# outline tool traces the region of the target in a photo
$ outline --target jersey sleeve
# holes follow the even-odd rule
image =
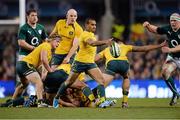
[[[18,33],[18,40],[26,40],[26,30],[22,28],[21,27]]]
[[[168,26],[164,26],[162,27],[158,27],[157,29],[157,33],[160,34],[167,34],[168,30],[168,28],[167,30]]]
[[[128,52],[131,51],[132,51],[133,46],[131,45],[125,45],[126,48]]]
[[[85,34],[83,37],[83,41],[85,42],[90,39],[94,40],[94,37],[93,36],[89,34]]]

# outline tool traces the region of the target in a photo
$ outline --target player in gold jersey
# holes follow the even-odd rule
[[[96,22],[94,19],[90,18],[85,21],[85,30],[81,35],[79,39],[79,50],[75,58],[75,60],[72,67],[72,71],[69,76],[67,80],[63,83],[61,85],[53,101],[53,107],[56,108],[58,107],[58,102],[59,98],[61,98],[66,89],[72,84],[73,84],[81,72],[85,72],[98,82],[99,84],[97,88],[98,88],[98,94],[100,97],[100,101],[99,103],[103,104],[105,101],[105,94],[104,83],[104,79],[102,74],[100,70],[95,63],[94,60],[96,53],[96,46],[104,45],[108,45],[111,44],[112,40],[112,39],[97,41],[95,36],[94,34],[96,30]],[[95,102],[95,98],[93,94],[89,92],[89,96],[91,96],[91,100]]]
[[[59,42],[59,38],[52,38],[55,36],[53,36],[48,39],[49,42],[45,42],[40,45],[36,48],[29,54],[22,59],[22,60],[17,62],[16,69],[17,73],[19,76],[21,80],[21,85],[23,88],[27,87],[27,86],[31,81],[34,85],[35,83],[37,97],[38,99],[38,107],[43,107],[47,105],[45,104],[44,104],[42,95],[43,89],[43,84],[41,80],[41,78],[38,72],[37,73],[37,68],[42,64],[48,72],[53,72],[49,65],[49,61],[51,60],[52,54],[52,50],[56,48],[57,47]]]
[[[83,30],[80,25],[76,22],[77,18],[77,11],[74,9],[69,9],[66,15],[66,19],[61,19],[58,21],[57,22],[53,30],[50,35],[50,36],[56,33],[61,37],[61,42],[58,47],[57,47],[55,51],[55,55],[53,55],[52,63],[52,68],[55,68],[62,63],[67,63],[71,60],[70,59],[77,49],[78,47],[78,39],[80,35],[83,31]]]
[[[119,45],[120,56],[116,58],[112,56],[110,51],[111,47],[108,47],[96,55],[95,60],[96,61],[100,60],[101,59],[105,59],[106,61],[106,66],[105,73],[103,75],[105,79],[105,86],[107,86],[114,78],[117,73],[121,75],[123,78],[123,82],[122,86],[123,92],[122,90],[123,95],[122,106],[124,108],[128,107],[128,96],[129,92],[130,82],[128,74],[129,68],[129,64],[127,54],[130,52],[145,52],[159,48],[164,46],[165,44],[165,42],[159,45],[155,45],[139,46],[128,45],[122,44],[124,43],[119,40],[118,39],[116,40]]]

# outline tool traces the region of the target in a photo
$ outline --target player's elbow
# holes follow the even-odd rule
[[[21,48],[22,47],[26,44],[23,42],[26,42],[22,40],[18,40],[18,44]]]
[[[89,45],[91,46],[95,46],[97,45],[93,42],[90,42]]]

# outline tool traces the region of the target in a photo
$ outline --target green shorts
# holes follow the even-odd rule
[[[18,61],[16,65],[16,71],[19,76],[20,77],[24,77],[34,72],[38,72],[37,71],[32,64],[30,64],[24,61]]]
[[[108,74],[113,75],[113,76],[117,73],[121,74],[119,75],[123,75],[127,74],[127,73],[129,69],[129,65],[128,61],[122,60],[111,60],[113,61],[109,61],[106,66],[105,73]]]
[[[68,75],[64,70],[60,69],[61,70],[57,70],[51,73],[48,73],[45,80],[44,81],[44,87],[46,92],[49,93],[57,93],[58,90],[60,86],[68,77]]]
[[[54,54],[51,61],[51,65],[59,65],[63,62],[64,58],[68,55],[66,54]],[[75,55],[73,55],[70,59],[69,63],[72,64],[74,60]]]
[[[78,61],[74,61],[73,65],[72,66],[72,71],[77,73],[86,72],[91,69],[96,68],[97,68],[97,65],[94,63],[83,63]]]
[[[64,58],[68,55],[66,54],[54,54],[51,61],[51,65],[59,65],[63,62]]]

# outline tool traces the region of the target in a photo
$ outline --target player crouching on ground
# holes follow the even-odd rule
[[[52,105],[53,99],[55,96],[58,90],[60,85],[67,79],[70,73],[71,68],[71,64],[69,63],[67,64],[63,64],[59,65],[55,71],[47,74],[47,75],[44,81],[44,85],[46,94],[46,98],[49,102],[51,106]],[[93,101],[95,99],[92,92],[88,86],[83,82],[85,79],[85,74],[83,73],[81,73],[78,77],[76,81],[69,87],[71,87],[70,89],[77,89],[77,91],[81,91],[83,95],[87,97],[90,101]],[[72,93],[71,95],[70,92],[66,92],[70,90],[68,89],[68,90],[64,92],[62,99],[59,100],[59,104],[60,106],[73,107],[79,107],[80,105],[76,103],[80,103],[81,101],[81,99],[77,100],[78,99],[75,99],[79,97],[75,96],[72,97]],[[94,106],[93,106],[93,102],[91,107],[96,107]],[[76,100],[75,101],[75,102],[72,101]],[[78,101],[80,102],[77,102]]]
[[[53,72],[54,71],[50,68],[49,63],[52,57],[52,50],[56,48],[58,45],[60,40],[58,36],[54,35],[54,36],[49,37],[48,41],[43,43],[36,48],[29,54],[20,61],[17,62],[16,69],[18,76],[19,76],[22,83],[23,84],[21,84],[23,88],[26,88],[29,83],[30,82],[34,84],[35,84],[37,97],[38,101],[38,107],[47,107],[47,104],[44,103],[42,94],[43,92],[43,84],[40,75],[37,71],[37,68],[42,64],[49,73]]]

